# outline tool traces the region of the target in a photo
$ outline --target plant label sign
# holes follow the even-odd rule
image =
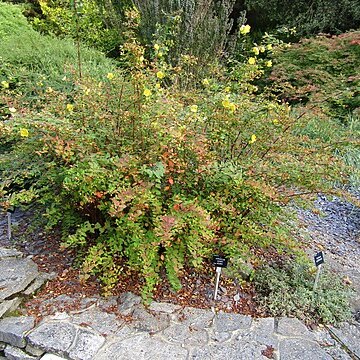
[[[318,285],[321,269],[322,265],[324,262],[324,257],[323,252],[319,251],[321,252],[316,253],[314,257],[315,264],[317,268],[317,271],[315,280],[313,290],[314,294],[316,290]]]
[[[222,268],[226,268],[228,263],[227,259],[224,257],[218,255],[214,255],[213,258],[212,263],[216,268],[216,280],[214,296],[214,300],[216,301],[217,299],[217,295],[220,277]]]
[[[322,253],[321,251],[316,254],[315,254],[314,258],[315,264],[317,267],[322,264],[324,263],[324,258],[323,251]]]
[[[224,257],[218,255],[214,255],[213,258],[212,262],[214,266],[222,268],[226,268],[228,263],[228,260]]]

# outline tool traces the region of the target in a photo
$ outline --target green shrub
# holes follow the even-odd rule
[[[216,1],[212,0],[202,0],[198,1],[190,0],[183,0],[179,1],[169,0],[163,0],[155,2],[150,0],[135,0],[134,3],[137,7],[141,15],[140,32],[146,44],[153,43],[154,39],[153,34],[158,35],[159,29],[166,29],[171,37],[171,51],[168,55],[167,61],[173,64],[177,64],[183,55],[197,58],[200,63],[199,66],[204,66],[225,55],[236,40],[236,35],[231,37],[230,32],[233,26],[233,21],[230,17],[234,6],[235,0]],[[241,26],[244,19],[239,20]]]
[[[274,87],[280,93],[282,98],[292,103],[308,104],[308,108],[313,108],[315,113],[320,111],[331,117],[347,119],[350,114],[360,107],[359,78],[356,69],[360,67],[360,52],[359,48],[360,32],[350,32],[334,37],[319,36],[315,38],[307,39],[277,53],[273,68],[270,77],[270,81],[275,83]]]
[[[58,88],[43,92],[42,107],[34,107],[30,114],[20,93],[15,103],[9,89],[3,89],[4,107],[9,110],[7,122],[0,122],[0,142],[2,146],[0,195],[4,206],[36,202],[42,205],[49,226],[62,226],[64,246],[72,246],[78,250],[84,278],[95,273],[102,279],[107,292],[116,282],[118,273],[125,267],[138,272],[143,280],[143,297],[149,299],[164,270],[172,287],[178,289],[181,285],[179,278],[186,264],[198,272],[211,254],[221,252],[238,263],[258,261],[256,254],[271,249],[285,254],[298,248],[282,227],[279,218],[284,203],[297,196],[331,188],[334,180],[344,181],[348,170],[325,141],[301,133],[300,129],[307,125],[308,118],[293,115],[289,106],[256,95],[252,81],[263,73],[263,62],[236,62],[231,72],[215,62],[209,69],[207,78],[192,79],[196,86],[185,91],[177,84],[192,70],[185,66],[172,67],[158,53],[165,45],[159,41],[151,63],[144,59],[145,50],[133,35],[136,29],[137,13],[131,10],[129,17],[128,41],[124,46],[123,61],[129,64],[126,76],[119,71],[96,68],[76,81],[71,93]],[[347,134],[338,132],[336,140],[341,141]],[[188,57],[183,61],[195,61]]]
[[[70,37],[74,39],[81,39],[82,43],[114,56],[118,56],[120,46],[123,41],[121,36],[122,32],[123,10],[128,4],[122,2],[121,6],[108,0],[91,0],[77,1],[63,0],[59,1],[47,0],[39,0],[40,10],[41,14],[33,18],[32,21],[34,28],[44,34],[54,34],[61,37]]]
[[[335,324],[349,319],[351,315],[349,300],[351,293],[350,289],[344,285],[339,277],[328,270],[321,273],[320,279],[317,290],[313,292],[315,274],[309,266],[304,264],[302,265],[293,262],[282,265],[266,266],[256,270],[253,280],[257,293],[257,300],[260,308],[272,316],[295,316],[306,321],[320,321]]]

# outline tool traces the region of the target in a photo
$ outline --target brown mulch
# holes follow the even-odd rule
[[[60,235],[55,233],[47,234],[40,232],[31,232],[31,235],[26,235],[26,242],[18,243],[19,249],[26,255],[31,255],[33,260],[42,272],[56,274],[53,279],[47,282],[45,286],[25,303],[27,313],[32,315],[39,319],[43,316],[54,313],[54,305],[51,301],[62,295],[74,298],[74,301],[58,305],[64,307],[55,311],[75,311],[81,308],[83,299],[92,298],[99,298],[103,293],[103,289],[98,278],[92,277],[83,282],[81,271],[74,266],[76,262],[76,256],[74,251],[60,248]],[[227,277],[222,273],[219,289],[219,297],[217,301],[213,301],[215,282],[215,268],[209,263],[203,272],[195,272],[189,268],[185,268],[180,278],[182,288],[177,292],[173,291],[164,274],[161,283],[155,288],[153,300],[160,302],[167,302],[185,306],[214,309],[256,316],[267,316],[257,309],[254,299],[255,293],[253,286],[243,283],[239,283],[235,280]],[[142,281],[136,274],[126,269],[124,264],[123,272],[119,274],[118,281],[111,294],[117,296],[125,292],[130,292],[140,295]],[[26,221],[18,228],[18,233],[24,233],[27,227]],[[234,300],[234,295],[239,295],[239,301]]]

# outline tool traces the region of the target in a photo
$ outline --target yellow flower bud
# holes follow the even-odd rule
[[[74,110],[74,106],[71,104],[67,104],[66,107],[67,111],[72,112]]]
[[[21,128],[20,131],[20,136],[23,137],[28,137],[29,135],[29,133],[27,129],[25,128]]]
[[[254,134],[251,136],[251,140],[250,138],[249,144],[253,144],[257,139],[256,135]]]
[[[198,110],[198,106],[197,105],[193,105],[190,107],[190,111],[194,113],[196,113]]]
[[[254,65],[256,62],[256,58],[252,57],[251,56],[248,60],[248,62],[250,65]]]
[[[165,75],[162,71],[158,71],[156,75],[158,77],[156,78],[162,79],[166,76]]]
[[[9,83],[6,81],[2,81],[1,84],[4,89],[8,89],[9,87]]]
[[[143,94],[146,98],[147,97],[151,96],[152,93],[150,89],[146,88],[145,87]]]
[[[240,33],[243,35],[245,35],[249,33],[251,28],[250,25],[242,25],[240,28]]]

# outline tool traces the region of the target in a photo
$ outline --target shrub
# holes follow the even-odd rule
[[[40,14],[32,19],[33,27],[44,34],[54,34],[61,37],[70,37],[74,39],[81,39],[82,43],[116,57],[119,55],[119,48],[122,42],[122,32],[123,10],[127,5],[112,4],[112,1],[104,0],[93,0],[77,1],[63,0],[59,1],[47,0],[39,0]]]
[[[357,29],[360,24],[360,8],[359,3],[355,0],[341,0],[337,1],[327,0],[317,0],[310,3],[308,1],[300,0],[293,1],[265,0],[245,0],[245,8],[250,11],[257,28],[264,30],[268,30],[281,25],[285,25],[289,27],[296,27],[300,36],[317,34],[321,32],[326,33],[338,34],[345,31]]]
[[[347,118],[351,113],[360,107],[359,77],[355,70],[360,66],[360,44],[360,32],[352,32],[333,37],[320,36],[310,39],[306,39],[299,43],[279,52],[276,57],[269,81],[275,82],[275,86],[283,98],[292,103],[309,103],[309,107],[316,106],[315,110],[321,110],[331,117]]]
[[[171,51],[167,60],[173,64],[177,64],[182,56],[187,55],[198,59],[200,66],[204,66],[216,59],[225,55],[229,49],[229,45],[236,40],[236,37],[230,36],[230,31],[237,27],[230,17],[234,7],[235,0],[216,1],[199,0],[201,1],[187,0],[176,1],[172,0],[163,0],[159,2],[155,2],[150,0],[143,1],[135,0],[134,3],[137,7],[141,15],[141,22],[140,31],[147,44],[154,42],[153,34],[157,34],[160,28],[168,30],[168,35],[171,35]],[[241,26],[244,19],[240,18],[239,21]]]
[[[231,72],[215,63],[206,78],[195,78],[196,86],[185,91],[176,84],[186,75],[187,67],[171,67],[158,53],[163,43],[154,52],[153,61],[147,62],[143,55],[145,51],[135,37],[137,14],[131,10],[129,17],[128,41],[124,46],[123,61],[129,64],[127,75],[115,70],[108,72],[102,69],[78,79],[70,94],[59,89],[44,92],[43,107],[28,114],[13,111],[14,102],[9,89],[3,88],[5,106],[10,112],[7,122],[1,122],[0,142],[6,145],[2,158],[0,194],[4,206],[36,202],[43,205],[49,226],[62,226],[64,246],[74,246],[79,252],[85,280],[90,274],[98,274],[109,291],[116,281],[118,272],[125,266],[138,272],[143,280],[143,297],[148,300],[164,269],[173,288],[178,289],[181,285],[179,278],[186,263],[198,272],[212,253],[220,252],[240,263],[240,258],[255,262],[258,253],[270,249],[283,253],[292,252],[297,246],[282,229],[279,220],[283,204],[297,196],[331,188],[334,180],[341,180],[348,170],[334,154],[334,149],[322,140],[303,135],[299,130],[309,121],[306,117],[293,115],[289,106],[255,94],[256,88],[250,83],[263,72],[262,62],[235,63]],[[21,95],[16,102],[18,109],[23,105]]]

